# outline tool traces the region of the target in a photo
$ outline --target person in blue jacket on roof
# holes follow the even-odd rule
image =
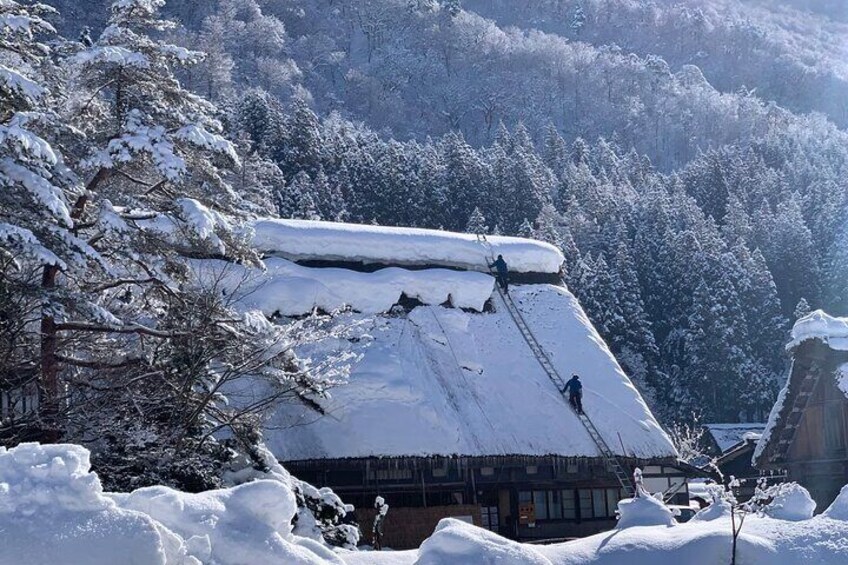
[[[574,410],[578,412],[578,414],[583,414],[582,399],[582,389],[583,387],[578,375],[574,374],[570,380],[566,384],[563,392],[569,392],[569,402]]]
[[[501,255],[498,256],[494,263],[490,264],[488,268],[495,268],[497,271],[497,280],[504,291],[508,293],[508,286],[509,282],[508,277],[509,273],[507,264]]]

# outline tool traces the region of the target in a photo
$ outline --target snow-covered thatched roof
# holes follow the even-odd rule
[[[597,449],[579,420],[536,360],[506,311],[496,304],[496,313],[474,313],[438,306],[419,306],[406,315],[388,316],[351,313],[339,316],[338,323],[356,327],[347,339],[333,339],[301,348],[302,355],[319,359],[328,351],[346,351],[358,356],[348,383],[331,390],[331,398],[320,402],[329,415],[318,418],[307,409],[294,410],[288,405],[269,421],[265,436],[270,449],[283,460],[421,456],[600,456]],[[523,285],[511,291],[524,316],[561,375],[579,374],[584,384],[584,408],[608,444],[618,454],[639,458],[676,457],[675,449],[574,298],[565,288],[548,285]]]
[[[334,315],[335,335],[298,347],[298,355],[316,367],[332,355],[354,360],[348,382],[331,389],[330,398],[318,400],[328,415],[320,417],[306,407],[284,406],[267,421],[265,434],[268,445],[281,460],[294,460],[422,456],[525,456],[598,457],[598,450],[576,415],[539,364],[496,293],[492,276],[484,272],[489,249],[472,235],[425,230],[286,220],[263,220],[255,223],[257,249],[270,256],[254,290],[247,293],[248,306],[269,314],[300,315],[317,307],[329,312],[346,305],[352,309]],[[584,407],[613,452],[636,458],[676,457],[674,447],[571,293],[561,285],[529,284],[512,288],[513,299],[564,380],[577,372],[584,383]],[[525,239],[489,237],[494,253],[502,253],[513,272],[559,273],[562,253],[548,244]],[[388,311],[405,296],[414,300],[405,311]],[[378,269],[343,268],[348,264],[378,264]],[[234,397],[254,393],[247,386]]]
[[[515,237],[487,236],[486,242],[481,242],[476,235],[415,228],[404,228],[299,220],[264,219],[254,223],[254,246],[262,252],[294,261],[315,260],[353,262],[402,266],[434,266],[451,267],[487,272],[488,256],[502,254],[509,266],[510,271],[518,273],[558,273],[563,262],[563,255],[556,247],[539,241]]]

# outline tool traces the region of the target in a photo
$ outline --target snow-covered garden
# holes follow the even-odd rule
[[[453,565],[459,563],[511,565],[563,565],[621,563],[655,565],[661,563],[711,564],[730,563],[733,538],[730,502],[720,497],[686,524],[676,524],[670,510],[650,495],[624,500],[618,505],[621,516],[617,529],[580,540],[545,546],[522,545],[456,519],[444,519],[418,550],[373,552],[352,549],[359,536],[349,525],[336,525],[348,543],[331,549],[321,534],[321,527],[302,500],[311,497],[328,505],[344,508],[337,496],[327,489],[316,490],[292,477],[281,466],[271,463],[269,471],[261,475],[244,470],[230,474],[232,487],[190,495],[165,487],[146,487],[127,494],[105,493],[96,474],[90,472],[89,452],[80,446],[25,444],[9,450],[0,448],[0,542],[5,550],[0,555],[0,565],[53,563],[97,565],[132,564],[199,564],[372,565],[386,564]],[[848,556],[848,487],[829,508],[813,517],[815,505],[802,487],[785,486],[772,494],[770,502],[747,514],[738,537],[736,561],[739,565],[815,563],[843,564]]]

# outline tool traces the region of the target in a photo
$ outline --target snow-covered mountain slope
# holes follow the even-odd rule
[[[563,262],[563,255],[557,248],[547,243],[517,237],[487,236],[487,244],[479,241],[475,235],[416,228],[404,228],[298,220],[265,219],[254,223],[254,246],[263,252],[295,261],[308,260],[341,261],[388,264],[402,266],[426,266],[433,265],[487,271],[488,256],[502,254],[512,272],[557,274]]]
[[[419,306],[407,314],[379,315],[352,313],[340,315],[337,323],[352,327],[347,339],[334,338],[300,348],[299,354],[318,360],[326,352],[343,348],[358,357],[348,383],[333,389],[331,398],[322,402],[329,415],[319,419],[312,413],[287,406],[273,415],[267,424],[266,439],[272,451],[282,460],[392,456],[461,455],[470,456],[522,455],[599,456],[598,451],[580,422],[532,354],[499,298],[495,299],[495,313],[474,313],[436,306]],[[526,285],[513,288],[513,299],[561,375],[580,374],[584,385],[584,407],[614,452],[639,458],[676,456],[671,443],[574,298],[565,288],[548,285]]]

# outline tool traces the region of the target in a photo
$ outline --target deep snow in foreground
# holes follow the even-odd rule
[[[461,521],[452,519],[442,520],[433,535],[417,550],[377,555],[364,553],[343,555],[347,565],[454,565],[458,563],[481,565],[660,565],[668,564],[695,565],[717,565],[730,563],[732,542],[729,506],[719,504],[703,510],[690,523],[674,524],[670,512],[657,501],[649,498],[622,501],[619,506],[624,520],[614,530],[571,542],[542,546],[515,543]],[[848,563],[848,487],[825,513],[812,519],[809,495],[801,488],[788,489],[789,496],[774,503],[772,510],[792,516],[792,521],[751,514],[746,519],[738,543],[737,564],[742,565],[794,565],[809,564],[834,565]]]
[[[217,565],[273,564],[300,565],[340,565],[340,559],[319,540],[292,532],[292,519],[298,510],[290,476],[279,465],[268,475],[271,479],[253,481],[239,486],[196,494],[188,494],[164,487],[144,488],[129,494],[104,494],[98,477],[90,471],[89,452],[80,446],[24,444],[10,450],[0,449],[0,565],[62,564],[67,565],[195,565],[201,563]]]
[[[291,522],[298,510],[292,485],[297,481],[277,464],[265,478],[231,488],[190,495],[164,487],[150,487],[127,494],[105,494],[96,475],[90,472],[88,451],[80,446],[24,444],[8,451],[0,447],[0,565],[62,564],[69,565],[195,565],[202,563],[214,565],[378,565],[382,564],[451,565],[462,563],[485,565],[569,565],[600,564],[655,565],[670,563],[715,565],[729,562],[731,543],[729,507],[721,502],[707,508],[686,524],[674,524],[669,510],[656,500],[647,498],[620,501],[621,521],[615,530],[567,543],[544,546],[521,545],[456,519],[444,519],[418,550],[380,553],[333,550],[310,534],[301,514],[295,531]],[[845,564],[848,560],[848,486],[823,514],[811,518],[814,506],[804,488],[790,487],[761,515],[748,516],[739,541],[738,565]]]

